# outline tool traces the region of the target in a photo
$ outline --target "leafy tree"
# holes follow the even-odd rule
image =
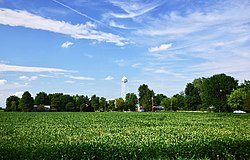
[[[235,90],[228,96],[228,105],[231,106],[232,110],[242,110],[243,108],[244,103],[247,95],[247,92],[243,89],[245,88],[239,88]]]
[[[215,107],[215,111],[231,111],[231,107],[227,105],[227,95],[231,94],[232,91],[237,88],[239,82],[232,77],[224,74],[216,74],[218,75],[213,75],[212,77],[205,79],[203,86],[204,88],[203,95],[204,105],[208,108],[209,106],[213,106]]]
[[[69,95],[62,95],[64,94],[60,95],[60,102],[61,106],[60,106],[62,111],[68,110],[66,109],[66,105],[70,102],[72,102],[74,104],[74,108],[73,106],[72,110],[75,110],[75,106],[73,97]]]
[[[123,98],[119,98],[115,100],[116,109],[119,111],[123,111],[125,106],[125,102],[124,102]]]
[[[125,99],[125,110],[129,110],[128,109],[131,111],[135,111],[136,110],[136,106],[138,102],[138,98],[137,98],[136,94],[132,93],[127,93]]]
[[[244,101],[243,109],[248,112],[250,112],[250,91],[248,91],[246,95],[246,97]]]
[[[82,96],[77,95],[73,96],[73,98],[75,103],[75,107],[76,111],[83,111],[83,108],[86,107],[86,100],[85,96],[81,95]]]
[[[115,100],[109,100],[108,102],[108,106],[107,111],[111,111],[115,110]]]
[[[76,111],[82,111],[88,107],[90,103],[89,100],[90,99],[86,96],[80,95],[82,96],[77,95],[75,96],[73,96],[73,98],[75,102]]]
[[[68,102],[65,107],[66,109],[66,111],[75,111],[75,106],[74,102]]]
[[[175,101],[174,105],[176,110],[183,110],[185,107],[185,97],[183,92],[178,93],[180,94],[175,94],[173,97],[177,99],[173,101]]]
[[[178,103],[179,103],[177,98],[175,97],[171,97],[171,108],[170,109],[174,111],[178,110]]]
[[[102,97],[100,99],[99,105],[100,103],[100,110],[102,111],[106,111],[107,105],[107,103],[106,98]]]
[[[197,110],[197,108],[200,104],[201,106],[201,99],[199,95],[198,89],[196,89],[192,83],[188,83],[186,86],[185,91],[185,95],[186,109],[189,110]]]
[[[100,108],[99,97],[98,97],[95,95],[94,94],[91,98],[91,107],[93,107],[95,111],[99,110]]]
[[[7,98],[6,101],[6,111],[17,111],[18,109],[19,102],[20,98],[16,96],[11,96]]]
[[[247,91],[250,91],[250,80],[244,80],[244,84],[243,82],[239,87],[239,88],[243,88]]]
[[[243,110],[250,112],[250,81],[249,80],[245,80],[244,83],[243,82],[240,86],[240,88],[244,88],[243,89],[246,93],[246,97],[243,103]]]
[[[35,105],[50,105],[50,100],[48,95],[44,92],[39,92],[36,96],[34,102]]]
[[[51,110],[61,111],[62,109],[61,96],[64,94],[60,93],[56,93],[52,94],[49,94],[49,96],[51,100]]]
[[[27,91],[23,93],[22,97],[19,102],[20,108],[23,110],[21,111],[28,112],[33,110],[34,100],[30,93]]]
[[[171,110],[171,99],[167,97],[165,97],[161,102],[161,104],[164,108],[166,111]]]
[[[152,100],[154,96],[154,94],[153,90],[150,90],[146,84],[142,84],[144,85],[140,85],[138,89],[139,93],[139,102],[142,107],[143,105],[144,110],[147,111],[151,111],[152,109]]]
[[[158,106],[160,105],[162,100],[167,97],[166,95],[162,94],[157,94],[154,98],[154,103],[157,107]]]

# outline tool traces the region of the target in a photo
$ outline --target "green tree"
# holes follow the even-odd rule
[[[138,89],[139,95],[139,102],[142,107],[143,105],[144,110],[147,111],[151,111],[153,106],[152,106],[154,94],[153,90],[151,90],[147,87],[149,86],[145,84],[141,85],[140,85]]]
[[[60,107],[61,111],[63,111],[68,110],[66,109],[66,105],[70,102],[74,103],[74,100],[72,96],[68,95],[62,95],[64,94],[60,95],[60,99],[59,97],[60,101],[61,106],[60,104],[61,109]],[[75,103],[74,106],[72,109],[72,111],[75,110]]]
[[[65,107],[66,109],[66,111],[75,111],[75,106],[74,102],[68,102]]]
[[[89,105],[89,98],[86,96],[80,95],[82,96],[77,95],[75,96],[73,96],[74,102],[75,100],[76,107],[76,111],[82,111],[88,107]]]
[[[30,93],[27,91],[23,93],[22,97],[19,102],[20,108],[23,110],[21,111],[28,112],[33,110],[34,100]]]
[[[215,107],[215,111],[230,111],[232,110],[230,106],[227,103],[227,95],[230,95],[233,90],[237,88],[239,82],[232,77],[224,74],[216,74],[218,75],[213,75],[212,77],[205,79],[204,83],[203,84],[204,89],[203,94],[203,100],[204,106],[208,108],[208,107],[213,106]]]
[[[60,93],[55,93],[53,94],[49,94],[49,96],[51,100],[51,110],[61,111],[62,109],[61,110],[62,106],[61,108],[62,105],[61,100],[61,96],[64,94]]]
[[[154,103],[157,107],[158,106],[160,105],[162,100],[167,97],[166,95],[162,94],[157,94],[154,98]]]
[[[239,88],[235,90],[228,96],[228,105],[231,106],[232,110],[242,110],[243,108],[244,103],[247,96],[247,93],[244,88]]]
[[[93,107],[95,111],[99,110],[100,108],[99,97],[98,97],[95,95],[94,94],[91,98],[91,107]]]
[[[16,96],[11,96],[7,98],[6,101],[6,111],[17,111],[18,109],[19,102],[20,98]]]
[[[138,102],[138,98],[137,98],[136,94],[132,93],[127,93],[125,99],[125,107],[126,109],[124,110],[128,110],[129,109],[131,111],[135,111],[136,110],[136,106]]]
[[[250,91],[248,91],[246,95],[246,97],[244,101],[243,109],[248,112],[250,112]]]
[[[100,110],[102,111],[106,111],[107,107],[107,103],[106,98],[102,97],[100,99],[99,105],[100,103]]]
[[[185,107],[185,97],[183,92],[178,93],[180,94],[176,94],[172,97],[176,98],[175,102],[174,106],[175,104],[175,109],[178,110],[183,110]]]
[[[119,111],[123,111],[125,107],[125,103],[123,99],[124,98],[119,98],[115,100],[116,109]]]
[[[108,103],[108,107],[107,111],[111,111],[115,110],[115,100],[109,100]]]
[[[171,110],[171,99],[167,97],[166,97],[161,101],[161,105],[164,107],[165,111],[167,111]]]
[[[34,102],[35,105],[50,105],[50,100],[48,95],[44,92],[39,92],[36,96]]]
[[[196,89],[192,83],[188,83],[186,86],[185,91],[185,97],[186,109],[189,110],[197,110],[197,108],[200,104],[201,106],[201,99],[199,95],[198,89]]]

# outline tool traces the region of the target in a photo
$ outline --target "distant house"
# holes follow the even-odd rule
[[[153,106],[152,111],[153,109],[153,112],[163,111],[164,109],[164,107],[160,105],[158,106]]]
[[[33,111],[36,112],[49,112],[50,110],[50,105],[34,105],[33,107]]]

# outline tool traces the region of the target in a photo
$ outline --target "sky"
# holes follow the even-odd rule
[[[0,0],[0,107],[5,107],[6,98],[12,95],[21,96],[24,91],[29,91],[34,97],[38,92],[71,94],[104,96],[108,99],[119,98],[121,94],[121,78],[125,75],[128,79],[127,87],[129,92],[138,93],[138,87],[143,84],[147,84],[156,93],[162,93],[168,96],[184,91],[186,84],[192,82],[194,78],[209,77],[215,74],[224,73],[235,78],[241,82],[250,78],[250,0],[170,0],[97,0],[93,1],[87,0],[34,0],[30,1],[24,0]]]

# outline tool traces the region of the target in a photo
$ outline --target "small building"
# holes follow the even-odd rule
[[[153,106],[152,111],[154,112],[163,111],[164,109],[164,107],[160,105],[158,106]]]
[[[34,105],[33,107],[33,111],[36,112],[49,112],[50,110],[50,105]]]

